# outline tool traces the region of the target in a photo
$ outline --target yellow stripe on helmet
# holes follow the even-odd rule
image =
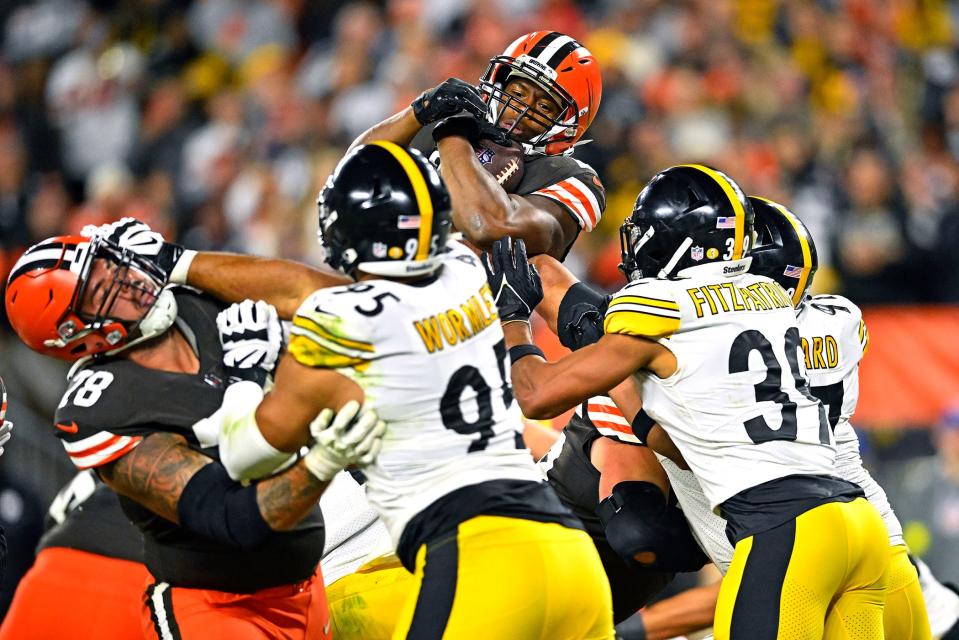
[[[801,302],[801,298],[806,288],[806,284],[811,273],[812,267],[811,249],[807,238],[801,224],[792,212],[782,205],[773,201],[761,197],[757,199],[762,200],[780,211],[793,228],[799,241],[801,249],[803,261],[801,274],[793,296],[793,306],[796,307]]]
[[[385,149],[394,156],[406,172],[414,191],[420,218],[420,223],[417,250],[413,260],[419,261],[427,259],[429,255],[430,245],[430,236],[434,213],[432,201],[426,181],[419,167],[405,148],[392,142],[386,141],[375,141],[370,144],[379,146]]]
[[[706,166],[697,164],[686,164],[681,166],[693,168],[703,172],[719,184],[728,198],[732,206],[735,217],[735,222],[734,245],[733,249],[732,260],[738,260],[743,258],[743,248],[745,232],[745,223],[746,215],[742,204],[735,191],[727,178],[719,172]]]

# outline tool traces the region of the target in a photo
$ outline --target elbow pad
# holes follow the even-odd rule
[[[628,481],[618,483],[609,497],[600,502],[596,512],[603,524],[608,543],[628,564],[662,571],[681,572],[697,571],[709,561],[696,541],[681,510],[675,506],[668,505],[660,489],[652,483],[643,481]],[[650,563],[642,563],[635,559],[636,554],[650,552],[655,554],[655,560]]]
[[[573,351],[598,341],[603,335],[603,321],[609,302],[609,297],[597,292],[584,283],[578,282],[571,287],[561,301],[557,317],[557,326],[558,336],[562,345]]]
[[[231,479],[222,465],[216,461],[198,470],[182,491],[177,507],[180,525],[194,533],[231,547],[251,550],[263,544],[273,532],[260,513],[256,497],[256,484],[243,486]]]

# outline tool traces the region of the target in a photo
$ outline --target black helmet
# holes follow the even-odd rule
[[[794,306],[798,307],[811,283],[818,266],[818,257],[814,241],[808,230],[798,217],[782,205],[760,197],[750,196],[749,200],[755,212],[756,220],[757,242],[751,253],[752,261],[750,272],[771,278],[780,284],[791,297]]]
[[[619,267],[630,280],[645,277],[674,278],[685,268],[713,262],[737,262],[728,267],[727,273],[745,272],[749,265],[741,260],[747,257],[753,237],[754,213],[741,188],[724,173],[702,165],[691,164],[671,167],[655,175],[638,196],[632,213],[621,226],[620,233],[623,262]]]
[[[357,147],[342,159],[318,197],[319,219],[319,242],[326,252],[324,258],[329,265],[354,277],[357,269],[372,274],[393,277],[419,276],[433,272],[440,266],[437,256],[445,250],[451,222],[450,196],[436,168],[419,152],[384,140]]]

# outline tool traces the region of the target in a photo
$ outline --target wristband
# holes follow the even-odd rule
[[[172,269],[168,279],[169,283],[183,285],[187,284],[187,278],[190,266],[198,252],[194,250],[186,249],[182,254]]]
[[[509,348],[509,355],[512,364],[515,365],[521,358],[531,355],[536,355],[544,359],[545,359],[545,354],[540,348],[532,344],[522,344]]]
[[[644,409],[640,409],[632,421],[631,426],[634,435],[644,444],[646,444],[651,429],[656,425],[656,421],[647,414]]]

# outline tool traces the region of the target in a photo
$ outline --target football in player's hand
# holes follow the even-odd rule
[[[516,143],[507,148],[484,138],[474,150],[478,160],[484,167],[497,181],[507,193],[513,193],[520,183],[524,174],[523,148]]]

